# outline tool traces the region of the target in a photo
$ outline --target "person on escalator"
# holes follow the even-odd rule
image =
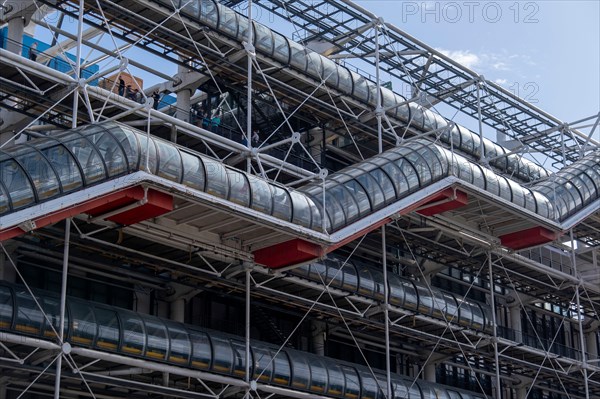
[[[38,54],[37,48],[38,44],[39,43],[35,42],[30,46],[29,53],[29,59],[36,62]]]

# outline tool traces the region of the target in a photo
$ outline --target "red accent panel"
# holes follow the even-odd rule
[[[437,195],[425,204],[416,212],[425,216],[430,216],[461,207],[467,205],[468,201],[468,196],[466,192],[449,188],[442,191]]]
[[[84,202],[35,219],[36,229],[41,228],[68,218],[84,213],[99,215],[132,203],[143,198],[143,189],[137,186],[88,200]],[[139,207],[141,210],[132,209],[121,214],[114,215],[110,220],[119,219],[123,215],[122,220],[126,222],[138,221],[148,218],[155,217],[172,209],[172,196],[153,190],[149,190],[148,195],[148,203]],[[4,230],[0,231],[0,241],[4,241],[26,233],[21,228],[15,226]],[[138,219],[143,216],[144,219]]]
[[[539,226],[528,229],[507,234],[500,237],[502,245],[515,250],[518,250],[533,246],[550,242],[556,239],[560,234],[543,227]]]
[[[147,198],[147,202],[131,209],[116,214],[108,217],[106,219],[123,225],[129,225],[161,215],[173,209],[173,199],[171,195],[158,191],[152,189],[148,189]],[[93,216],[101,215],[118,209],[134,203],[144,198],[144,192],[142,188],[138,186],[130,189],[126,192],[124,196],[101,206],[87,211],[87,213]]]
[[[125,206],[132,204],[137,201],[141,200],[144,196],[144,192],[143,188],[139,186],[135,186],[122,191],[118,197],[113,197],[104,201],[100,205],[93,207],[88,208],[84,212],[88,214],[93,217],[104,214]]]
[[[320,246],[297,238],[295,239],[257,250],[253,253],[255,262],[266,266],[266,267],[275,269],[308,261],[320,257],[323,252]]]

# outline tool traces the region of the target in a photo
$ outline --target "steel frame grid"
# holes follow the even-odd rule
[[[579,159],[581,146],[588,144],[585,135],[492,82],[485,81],[486,89],[481,97],[481,110],[477,105],[477,96],[461,85],[479,81],[482,77],[457,63],[394,26],[386,23],[386,33],[390,39],[388,43],[379,43],[380,61],[381,69],[409,85],[417,84],[420,90],[435,98],[442,96],[445,103],[475,119],[480,115],[483,123],[505,134],[526,146],[551,158],[557,168]],[[384,21],[350,1],[324,0],[262,0],[254,4],[294,24],[298,40],[305,44],[317,40],[328,43],[336,43],[336,53],[345,52],[375,66],[375,41],[372,33],[360,31],[359,27]],[[246,4],[246,0],[230,0],[224,3],[230,6],[240,6]],[[564,146],[553,146],[557,141],[564,142]],[[350,39],[339,46],[339,39]],[[437,76],[442,73],[446,75],[443,80]],[[429,67],[427,73],[423,74],[425,66]],[[561,131],[566,131],[568,135],[564,136]]]
[[[508,357],[506,358],[510,359],[512,358]],[[152,244],[147,244],[150,245]]]

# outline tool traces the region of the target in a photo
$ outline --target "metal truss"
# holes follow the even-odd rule
[[[53,129],[115,119],[208,154],[240,169],[294,186],[312,180],[326,182],[327,172],[310,142],[310,132],[297,132],[292,125],[297,119],[351,140],[345,149],[326,142],[321,150],[330,149],[341,163],[349,164],[393,146],[404,133],[420,134],[409,126],[398,126],[378,112],[260,56],[229,39],[183,21],[179,9],[166,10],[151,2],[139,1],[129,10],[120,1],[33,3],[38,10],[44,5],[77,20],[77,33],[37,15],[38,25],[72,43],[57,43],[54,49],[71,71],[57,74],[54,69],[2,50],[1,107],[24,116],[13,125],[12,141],[25,136],[38,137]],[[252,253],[235,240],[242,233],[256,236],[256,242],[282,236],[282,229],[270,229],[260,220],[243,222],[233,217],[225,224],[218,210],[183,201],[169,215],[126,227],[101,219],[93,220],[79,216],[17,240],[19,248],[11,253],[2,246],[9,263],[43,261],[52,269],[62,270],[63,322],[66,282],[70,272],[117,276],[121,281],[135,282],[136,289],[166,293],[174,284],[185,287],[188,295],[203,291],[229,295],[245,305],[244,335],[249,346],[250,304],[267,309],[286,309],[300,320],[330,320],[334,337],[362,349],[384,339],[388,382],[391,353],[409,354],[414,363],[424,365],[414,377],[422,377],[427,365],[444,363],[494,378],[492,397],[498,398],[536,388],[574,398],[589,398],[600,395],[600,365],[581,353],[572,357],[554,354],[539,335],[530,346],[494,327],[493,334],[467,329],[387,302],[333,288],[324,283],[306,280],[286,270],[273,272],[253,264]],[[509,253],[487,234],[486,227],[513,219],[515,215],[479,200],[463,209],[428,218],[413,212],[341,248],[336,254],[347,259],[364,259],[382,265],[386,274],[391,265],[430,285],[429,266],[435,260],[434,274],[451,266],[473,278],[454,281],[467,289],[485,292],[491,304],[506,306],[511,300],[524,311],[548,304],[573,311],[579,334],[573,341],[574,347],[584,348],[584,321],[600,321],[600,296],[597,279],[600,236],[600,213],[592,213],[552,246]],[[544,153],[557,169],[576,160],[589,148],[600,145],[594,138],[600,115],[567,124],[543,112],[349,1],[295,1],[263,0],[255,4],[293,24],[296,38],[309,47],[320,48],[333,59],[357,58],[373,67],[378,88],[380,70],[412,87],[412,102],[445,103],[468,115],[486,125],[516,140],[523,149]],[[265,398],[294,397],[315,398],[319,396],[236,379],[69,345],[58,330],[52,341],[0,332],[0,388],[9,381],[11,389],[53,397],[140,398],[151,396],[198,398],[254,397]],[[235,119],[236,137],[224,137],[190,122],[189,107],[180,107],[182,85],[192,87],[213,87],[221,98],[236,94],[240,99],[232,111],[247,119]],[[153,110],[150,90],[143,92],[141,104],[113,94],[118,82],[106,80],[103,87],[90,84],[118,72],[148,74],[162,81],[160,86],[178,94],[178,105]],[[248,139],[257,120],[277,120],[264,143],[254,147]],[[134,60],[141,54],[169,65],[175,75]],[[97,74],[82,79],[82,68],[109,59]],[[222,3],[229,6],[253,5],[246,1],[229,0]],[[480,227],[468,222],[474,215],[485,216]],[[300,165],[289,158],[297,150],[305,162]],[[76,48],[76,63],[69,59],[67,51]],[[136,8],[151,10],[156,16],[136,12]],[[91,253],[102,259],[96,262],[84,257]],[[282,338],[282,348],[297,329]],[[116,266],[136,263],[138,270]],[[510,289],[511,294],[499,293],[496,287]],[[270,154],[272,149],[282,150],[281,157]],[[244,135],[248,144],[239,144]]]

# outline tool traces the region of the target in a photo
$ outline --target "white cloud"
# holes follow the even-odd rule
[[[494,82],[499,85],[506,85],[508,83],[507,79],[499,78],[497,79],[495,79]]]
[[[438,48],[436,50],[455,61],[460,64],[470,69],[471,69],[479,64],[481,60],[478,55],[467,50],[447,50]]]

